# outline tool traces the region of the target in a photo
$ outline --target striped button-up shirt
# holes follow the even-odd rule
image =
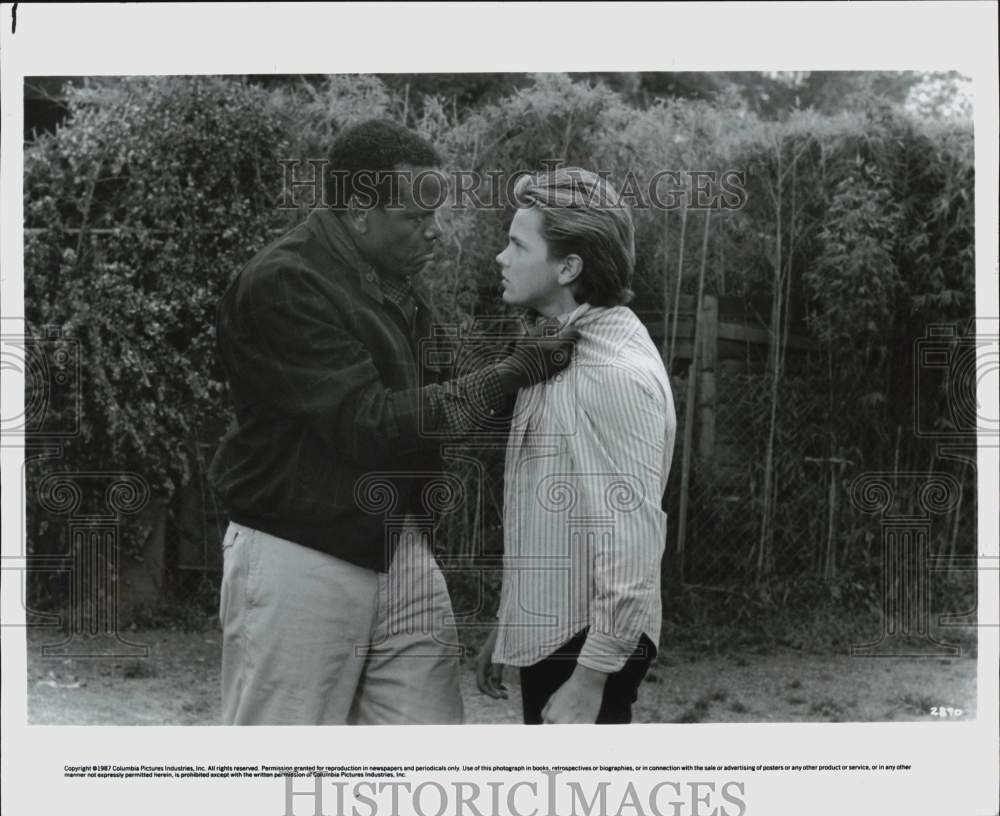
[[[553,379],[519,392],[506,452],[504,512],[504,569],[494,661],[520,667],[538,662],[585,628],[590,628],[578,662],[603,672],[617,672],[636,648],[642,633],[658,644],[661,622],[660,565],[666,537],[666,516],[660,507],[673,452],[676,423],[672,394],[662,360],[645,327],[628,307],[596,308],[584,304],[564,319],[581,332],[569,367]]]

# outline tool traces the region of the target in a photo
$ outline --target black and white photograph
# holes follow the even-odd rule
[[[541,722],[544,705],[568,681],[568,718],[631,720],[648,722],[877,721],[924,718],[942,701],[975,717],[976,401],[973,217],[974,154],[967,78],[911,72],[687,73],[471,74],[25,78],[25,128],[25,360],[44,376],[25,393],[28,557],[28,609],[73,623],[71,628],[32,626],[29,720],[45,724],[276,724]],[[576,329],[576,338],[530,334],[543,318]]]
[[[769,61],[765,39],[753,59],[674,62],[662,55],[568,60],[567,69],[535,70],[513,44],[576,48],[586,4],[486,4],[511,49],[492,61],[442,70],[413,38],[382,67],[376,38],[365,58],[201,59],[176,54],[158,71],[136,59],[50,62],[22,58],[3,85],[4,664],[4,716],[43,757],[48,734],[74,734],[48,773],[64,803],[101,784],[114,808],[161,788],[174,808],[198,785],[240,785],[245,812],[428,813],[528,813],[566,798],[568,813],[784,813],[804,786],[831,791],[820,812],[884,812],[888,802],[947,803],[919,792],[935,762],[962,763],[945,745],[977,745],[996,728],[997,411],[996,200],[996,91],[996,47],[976,32],[977,61]],[[964,814],[997,781],[994,755],[970,754]],[[343,4],[351,13],[330,37],[340,44],[400,4]],[[36,11],[17,3],[3,8],[7,58]],[[87,735],[123,734],[145,746],[134,755]],[[732,4],[694,4],[700,16],[722,22]],[[123,11],[145,41],[149,6]],[[318,6],[304,5],[280,21],[296,30]],[[416,15],[448,17],[445,4],[414,4]],[[996,23],[981,4],[965,3],[962,14]],[[631,4],[637,27],[656,4]]]

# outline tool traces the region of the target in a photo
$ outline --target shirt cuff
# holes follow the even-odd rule
[[[623,640],[599,633],[591,631],[586,638],[577,660],[579,664],[585,667],[609,674],[614,673],[622,669],[628,659],[635,651],[639,642],[639,635],[633,640]]]

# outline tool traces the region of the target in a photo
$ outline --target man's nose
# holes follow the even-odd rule
[[[443,231],[439,214],[435,210],[425,232],[425,237],[429,240],[436,240],[441,236]]]

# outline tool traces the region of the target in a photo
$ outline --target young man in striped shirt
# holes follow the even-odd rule
[[[661,622],[660,566],[666,535],[666,518],[660,507],[673,452],[676,420],[669,382],[661,358],[643,325],[627,306],[634,263],[634,229],[630,213],[607,180],[576,167],[521,179],[513,191],[518,208],[509,231],[509,243],[497,259],[501,267],[505,301],[564,326],[570,324],[580,332],[573,359],[566,371],[549,381],[520,390],[505,454],[504,567],[498,622],[480,655],[477,676],[481,692],[503,698],[502,665],[519,666],[525,723],[629,723],[638,688],[656,652]]]

